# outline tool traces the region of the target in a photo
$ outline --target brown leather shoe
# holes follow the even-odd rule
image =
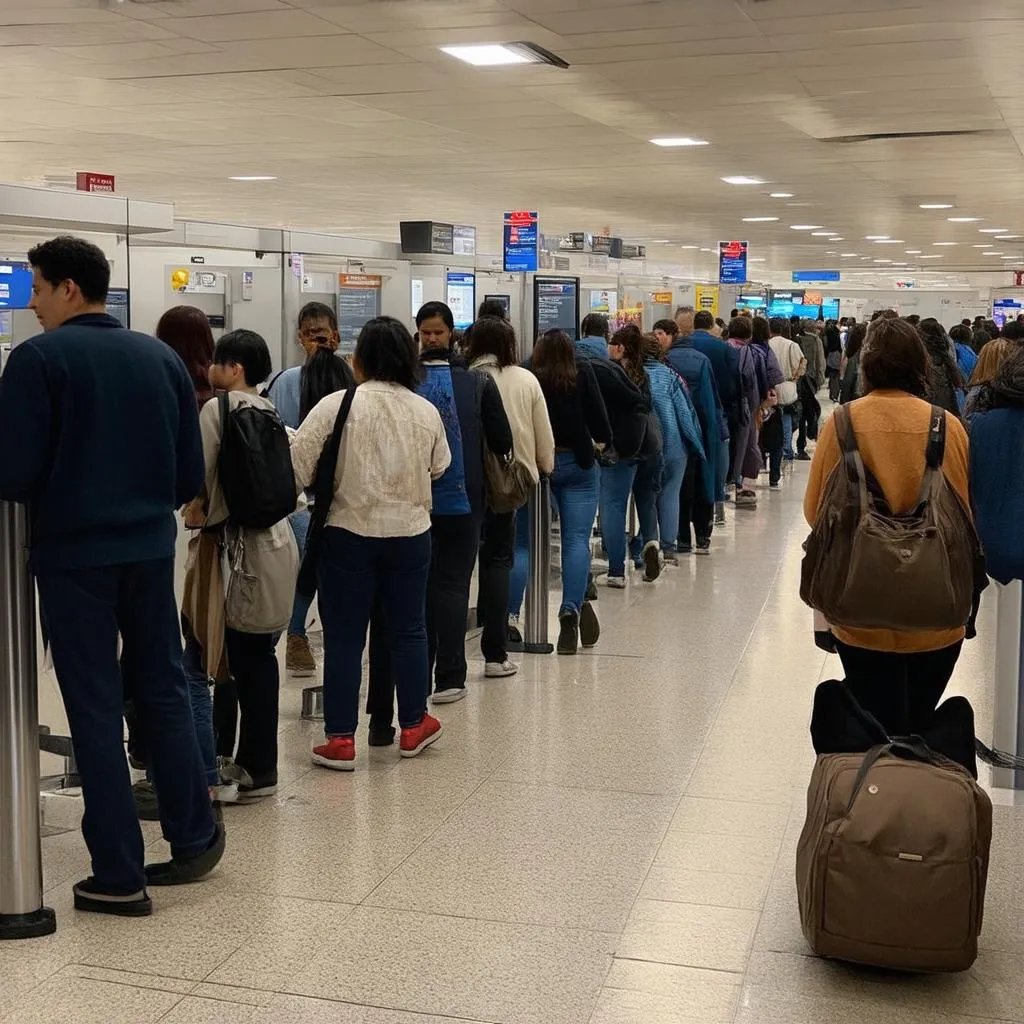
[[[296,677],[311,677],[315,675],[316,669],[316,663],[311,651],[308,640],[305,636],[291,635],[287,636],[286,661],[286,669],[289,674]]]

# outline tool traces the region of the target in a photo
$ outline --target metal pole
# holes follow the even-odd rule
[[[550,654],[555,648],[548,641],[548,617],[549,579],[551,552],[551,519],[550,480],[542,475],[539,482],[530,495],[528,506],[530,529],[529,567],[525,607],[524,649],[525,653]]]
[[[1024,702],[1022,698],[1022,643],[1024,639],[1022,589],[1021,581],[1015,580],[1004,586],[997,583],[992,584],[997,596],[996,631],[996,651],[993,747],[1014,755],[1024,755]],[[992,768],[992,783],[998,787],[1024,789],[1024,772],[1003,768]]]
[[[34,583],[28,569],[28,519],[25,505],[0,501],[0,586],[7,599],[0,609],[0,939],[28,938],[54,933],[57,924],[53,910],[42,905],[43,892],[40,829],[38,695]]]

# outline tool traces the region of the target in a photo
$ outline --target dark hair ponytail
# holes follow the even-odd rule
[[[355,382],[354,375],[347,363],[330,349],[325,347],[320,347],[315,350],[302,367],[300,381],[300,396],[299,419],[300,424],[305,420],[309,412],[326,396],[353,386]]]

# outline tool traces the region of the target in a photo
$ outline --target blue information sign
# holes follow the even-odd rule
[[[802,270],[802,271],[792,271],[792,279],[793,283],[833,282],[840,282],[840,272],[831,270]]]
[[[720,284],[744,284],[747,280],[748,241],[721,241],[719,245],[720,265]]]
[[[505,272],[536,272],[538,268],[538,252],[539,240],[537,212],[514,211],[505,213],[504,221],[503,268]]]
[[[33,271],[27,263],[0,263],[0,308],[19,309],[28,309],[32,296]]]

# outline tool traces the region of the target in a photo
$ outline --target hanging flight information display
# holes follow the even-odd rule
[[[343,355],[354,353],[359,333],[366,322],[379,316],[381,312],[381,299],[382,277],[378,275],[348,274],[338,274],[337,310],[338,327],[340,342],[338,351]]]
[[[557,329],[565,332],[574,340],[578,339],[579,315],[579,295],[580,283],[579,278],[559,278],[537,277],[534,280],[534,332],[536,338],[548,330]]]
[[[539,245],[538,212],[520,211],[505,212],[503,226],[503,268],[505,272],[536,272],[538,268],[538,251]]]
[[[720,284],[744,284],[747,280],[748,241],[719,241],[720,270]]]
[[[475,312],[475,274],[471,272],[456,272],[448,271],[446,282],[446,292],[447,304],[451,310],[456,328],[460,330],[465,330],[473,323]]]
[[[32,296],[33,273],[31,267],[26,263],[2,263],[0,267],[0,308],[13,309],[27,309]]]

